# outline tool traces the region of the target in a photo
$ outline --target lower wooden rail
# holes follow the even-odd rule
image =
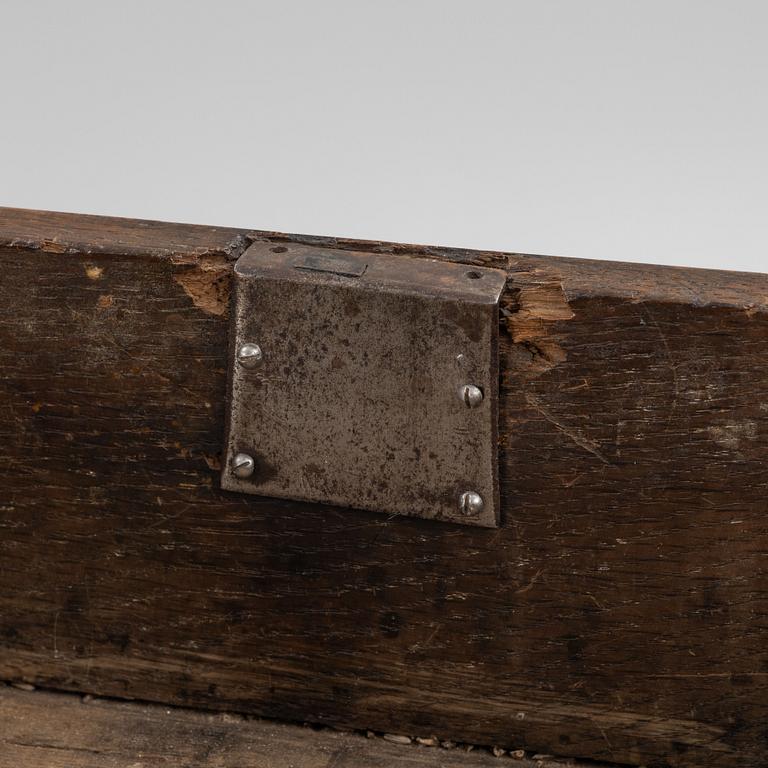
[[[182,768],[395,768],[501,768],[504,764],[518,768],[578,768],[577,764],[517,750],[510,754],[498,748],[495,752],[444,742],[428,736],[418,740],[396,734],[366,735],[276,723],[230,714],[213,714],[156,705],[110,701],[74,695],[36,691],[32,692],[0,687],[0,768]]]

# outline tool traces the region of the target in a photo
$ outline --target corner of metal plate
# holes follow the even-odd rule
[[[507,278],[503,270],[407,256],[257,242],[237,260],[229,371],[229,407],[221,486],[227,490],[484,527],[499,525],[498,434],[498,304]]]

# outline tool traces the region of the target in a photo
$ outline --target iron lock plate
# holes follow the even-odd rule
[[[251,246],[236,262],[232,341],[230,351],[229,408],[221,486],[226,490],[488,527],[499,525],[497,449],[498,391],[498,303],[506,281],[505,271],[422,258],[260,242]]]

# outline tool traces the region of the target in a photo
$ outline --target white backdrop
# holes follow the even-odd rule
[[[464,0],[329,0],[313,2],[5,0],[0,7],[2,93],[0,99],[0,204],[5,205],[573,256],[768,271],[768,4],[762,0]]]

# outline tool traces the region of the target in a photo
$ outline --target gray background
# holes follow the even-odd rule
[[[0,8],[2,93],[0,121],[0,204],[4,205],[597,258],[768,271],[766,197],[768,162],[768,2],[723,0],[537,0],[254,2],[5,1]]]

